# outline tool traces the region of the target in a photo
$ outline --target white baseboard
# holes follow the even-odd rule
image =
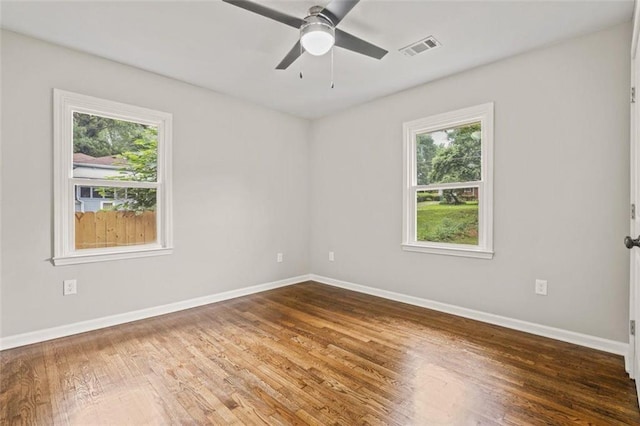
[[[311,280],[321,283],[430,309],[538,335],[611,353],[624,356],[627,372],[629,365],[628,344],[538,324],[492,314],[434,301],[330,278],[313,274],[309,274],[225,292],[154,307],[36,331],[0,338],[0,350],[8,349],[95,330],[192,308]]]
[[[625,363],[628,367],[628,343],[620,342],[529,322],[479,311],[439,302],[357,284],[317,275],[311,274],[309,279],[321,283],[354,291],[426,308],[508,328],[579,345],[623,356],[625,357]]]
[[[75,323],[6,337],[0,339],[0,350],[8,349],[40,342],[95,330],[183,310],[243,296],[302,282],[309,280],[309,274],[234,290],[149,308]]]
[[[632,334],[629,337],[629,343],[627,348],[627,352],[625,355],[625,370],[628,374],[631,379],[635,379],[636,373],[634,370],[634,365],[632,364],[633,360],[635,343],[635,338]],[[640,397],[640,392],[639,395]]]

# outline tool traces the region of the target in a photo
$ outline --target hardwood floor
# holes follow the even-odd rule
[[[80,335],[1,352],[0,424],[142,425],[147,424],[310,424],[459,425],[640,424],[633,382],[626,376],[622,357],[395,302],[310,282]]]

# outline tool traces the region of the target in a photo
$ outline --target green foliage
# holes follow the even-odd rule
[[[443,205],[436,202],[423,202],[418,205],[417,218],[417,241],[442,242],[460,244],[478,245],[478,203],[470,203],[459,205]]]
[[[139,138],[133,142],[133,150],[124,152],[118,156],[123,159],[124,165],[120,175],[112,178],[116,180],[146,182],[157,182],[157,176],[158,145],[157,136],[157,129],[152,127],[144,129]],[[127,198],[123,203],[116,205],[115,209],[141,212],[156,209],[157,193],[156,189],[150,188],[128,188],[127,193]]]
[[[138,139],[133,142],[133,150],[123,152],[119,157],[123,159],[126,165],[126,169],[122,172],[123,176],[120,180],[129,180],[145,182],[155,182],[157,179],[157,156],[158,150],[157,129],[151,127],[143,130]]]
[[[145,211],[155,211],[157,202],[156,189],[146,188],[129,188],[127,194],[127,199],[122,203],[114,205],[114,209],[118,210],[133,211],[141,213]]]
[[[447,146],[440,149],[433,158],[429,175],[429,179],[431,183],[441,183],[460,182],[477,181],[481,179],[481,139],[480,124],[476,123],[462,127],[452,129],[446,131],[447,137],[450,142]],[[451,194],[445,198],[453,200],[456,194]]]
[[[464,233],[466,226],[464,222],[460,221],[455,221],[447,217],[440,222],[439,226],[435,227],[432,233],[432,238],[437,241],[445,241],[449,242],[453,240],[458,236]]]
[[[437,192],[433,193],[434,192],[418,192],[417,197],[417,202],[434,201],[440,201],[440,197]]]
[[[432,163],[433,159],[442,148],[435,144],[431,134],[418,134],[416,140],[416,151],[417,181],[418,185],[428,185],[430,182],[429,178],[432,168]]]
[[[100,157],[110,155],[117,155],[127,151],[134,149],[134,141],[140,138],[146,127],[142,124],[119,120],[88,114],[73,112],[73,135],[74,153],[83,153],[95,157]]]

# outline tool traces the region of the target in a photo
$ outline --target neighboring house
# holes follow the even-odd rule
[[[478,187],[474,187],[470,188],[464,188],[462,193],[461,195],[465,200],[466,201],[477,201],[479,193],[478,192]]]
[[[115,156],[94,157],[81,153],[73,153],[73,173],[75,178],[98,179],[102,179],[121,176],[124,163],[124,160]],[[108,188],[89,186],[77,186],[75,193],[75,212],[93,212],[105,209],[110,209],[126,200],[126,189],[115,190]]]
[[[477,201],[478,199],[478,188],[476,187],[473,187],[469,188],[462,188],[456,191],[455,192],[463,198],[468,201],[472,201],[470,200]],[[441,188],[439,191],[438,189],[438,194],[441,198],[444,192]]]

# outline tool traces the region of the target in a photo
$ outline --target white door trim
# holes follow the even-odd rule
[[[639,99],[631,103],[630,110],[630,203],[637,206],[640,200],[638,182],[640,167],[640,137],[638,132],[640,124],[638,118],[639,111],[637,105]],[[630,253],[630,289],[629,310],[630,320],[638,324],[639,308],[638,310],[640,278],[640,256],[638,252],[639,248],[634,248]],[[631,88],[639,88],[640,62],[640,56],[638,50],[638,44],[640,32],[640,9],[637,1],[634,8],[631,54]],[[637,349],[635,336],[629,330],[629,352],[627,365],[629,376],[635,379],[640,371],[640,363],[638,359],[639,354]],[[640,232],[638,212],[636,212],[635,219],[629,216],[630,220],[629,232],[632,238],[637,238]],[[637,394],[640,400],[640,380],[636,380],[636,387]]]

